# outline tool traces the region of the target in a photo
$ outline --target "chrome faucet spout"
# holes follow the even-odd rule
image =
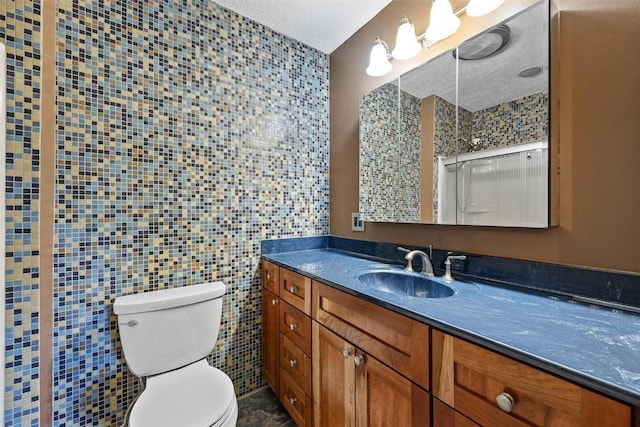
[[[413,272],[412,262],[414,257],[417,255],[420,256],[422,264],[422,274],[430,276],[434,275],[433,271],[433,267],[429,256],[425,253],[423,251],[417,250],[410,251],[402,247],[398,247],[399,250],[408,252],[405,258],[407,261],[407,265],[404,271]]]

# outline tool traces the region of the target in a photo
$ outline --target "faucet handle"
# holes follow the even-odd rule
[[[407,253],[412,252],[408,249],[403,247],[398,246],[397,249],[400,251]]]
[[[452,276],[451,271],[452,260],[465,260],[468,258],[464,255],[452,255],[452,252],[449,252],[445,262],[445,273],[443,277],[444,280],[449,282],[454,280]]]

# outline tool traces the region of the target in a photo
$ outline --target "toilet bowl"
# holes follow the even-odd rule
[[[146,379],[145,387],[131,408],[127,426],[136,427],[231,427],[236,425],[238,412],[236,395],[231,379],[222,371],[209,365],[206,358],[214,348],[221,322],[222,298],[226,289],[222,282],[216,282],[124,296],[116,298],[113,309],[118,318],[118,330],[128,368],[133,374]]]
[[[149,426],[216,426],[234,426],[237,418],[237,402],[232,382],[223,372],[209,365],[205,359],[195,363],[171,372],[148,378],[145,389],[138,399],[131,412],[129,423],[130,427]]]

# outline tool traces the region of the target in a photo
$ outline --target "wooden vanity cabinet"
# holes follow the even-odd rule
[[[640,410],[594,392],[482,347],[434,329],[418,321],[268,262],[262,262],[263,353],[264,379],[277,395],[298,426],[334,427],[341,426],[362,427],[369,426],[502,427],[547,426],[640,427]]]
[[[499,427],[540,426],[623,427],[631,425],[631,407],[489,350],[433,329],[432,336],[433,396],[477,424]],[[459,417],[452,425],[451,419],[456,420],[456,414],[448,415],[439,402],[434,404],[434,427],[474,425]]]
[[[433,398],[432,404],[433,420],[433,425],[443,427],[482,427],[475,423],[468,418],[442,402],[436,398]]]
[[[310,426],[312,418],[311,383],[311,320],[310,316],[311,298],[311,279],[263,260],[262,265],[263,291],[263,371],[266,382],[279,398],[285,408],[299,427]]]
[[[323,284],[313,282],[313,349],[312,354],[314,426],[428,426],[430,418],[430,397],[428,392],[429,372],[429,327],[421,323]]]

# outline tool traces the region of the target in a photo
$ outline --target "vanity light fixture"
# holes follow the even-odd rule
[[[431,8],[429,25],[425,33],[427,39],[435,42],[447,38],[457,31],[460,25],[460,18],[454,14],[451,4],[448,0],[434,0]]]
[[[420,52],[421,48],[428,49],[436,43],[447,38],[456,32],[460,25],[459,15],[466,11],[467,15],[475,17],[490,13],[502,4],[505,0],[472,0],[464,7],[454,12],[449,0],[433,0],[430,15],[430,23],[424,34],[416,37],[414,24],[404,15],[398,26],[396,38],[396,45],[391,54],[386,43],[377,36],[371,51],[369,64],[366,70],[367,74],[375,77],[387,74],[392,68],[391,59],[404,60],[413,58]]]
[[[467,6],[466,10],[466,14],[471,17],[477,17],[485,15],[498,8],[505,0],[471,0]]]
[[[385,42],[378,38],[377,37],[371,51],[369,65],[366,70],[366,73],[371,76],[381,76],[390,72],[392,68],[392,65],[389,60],[389,56],[388,47]]]
[[[396,39],[396,45],[392,53],[392,57],[399,60],[403,60],[413,58],[420,52],[421,48],[415,33],[415,28],[413,24],[406,16],[403,16],[399,24]]]

